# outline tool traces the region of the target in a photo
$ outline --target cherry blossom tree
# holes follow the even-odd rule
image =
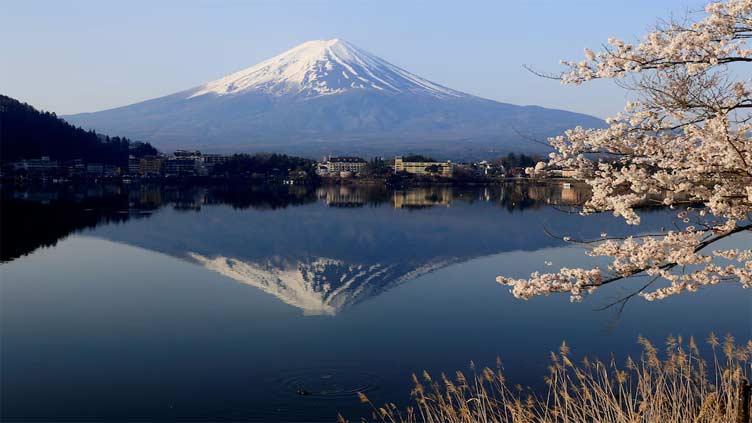
[[[749,64],[752,60],[752,49],[745,42],[752,37],[752,0],[732,0],[708,4],[698,20],[687,22],[661,22],[636,45],[611,38],[601,52],[585,49],[585,59],[579,62],[563,61],[567,71],[554,77],[565,84],[579,85],[593,79],[608,78],[633,91],[636,101],[628,102],[623,112],[608,120],[606,129],[575,128],[548,141],[554,149],[548,159],[527,170],[530,175],[544,176],[555,169],[571,169],[592,188],[592,198],[583,205],[581,213],[611,212],[635,226],[640,223],[639,208],[655,204],[676,209],[676,228],[622,238],[605,235],[593,240],[563,240],[588,245],[588,255],[608,257],[611,261],[607,268],[563,268],[556,273],[533,273],[527,280],[499,276],[498,282],[509,285],[514,296],[525,299],[540,295],[561,292],[570,293],[572,301],[580,301],[586,293],[618,280],[642,278],[635,285],[635,294],[650,301],[728,281],[740,283],[746,288],[752,286],[752,244],[742,249],[719,249],[717,242],[730,237],[749,237],[752,227],[752,87]]]

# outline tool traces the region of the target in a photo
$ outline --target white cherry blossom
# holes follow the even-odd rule
[[[589,255],[612,257],[607,269],[562,269],[556,273],[533,273],[529,279],[497,278],[500,283],[511,286],[513,295],[524,299],[557,292],[569,292],[573,301],[581,300],[584,294],[602,285],[626,278],[643,277],[647,283],[636,286],[637,293],[649,301],[727,281],[737,281],[745,287],[752,287],[752,244],[748,250],[712,250],[712,245],[719,240],[752,231],[752,115],[752,84],[749,78],[752,50],[745,40],[752,38],[752,0],[732,0],[708,5],[702,18],[691,24],[671,22],[660,25],[636,44],[609,38],[607,49],[597,52],[585,49],[585,60],[561,62],[569,69],[558,78],[565,84],[580,84],[595,78],[614,78],[639,95],[639,100],[627,102],[623,112],[607,120],[608,127],[601,129],[576,128],[549,140],[554,150],[547,161],[526,170],[532,176],[546,176],[552,169],[569,168],[592,187],[592,198],[583,205],[582,214],[610,212],[633,225],[640,224],[639,207],[661,205],[680,210],[674,230],[621,239],[608,238],[602,234],[600,239],[574,241],[568,237],[562,238],[568,242],[584,242],[592,246]]]

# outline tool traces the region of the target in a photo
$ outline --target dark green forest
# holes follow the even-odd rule
[[[316,179],[315,168],[315,161],[308,159],[280,154],[274,154],[258,153],[253,155],[247,154],[236,154],[230,157],[230,159],[222,163],[217,164],[214,169],[215,174],[233,177],[253,177],[259,175],[263,175],[266,177],[285,177],[289,176],[291,172],[299,172],[304,173],[310,178]]]
[[[520,154],[510,153],[506,156],[502,157],[492,161],[492,163],[500,165],[507,169],[519,167],[525,168],[535,166],[539,162],[545,160],[543,156],[538,155],[534,154],[529,156],[525,154]]]
[[[80,159],[87,163],[100,163],[121,166],[127,165],[129,154],[140,156],[158,153],[156,149],[148,143],[135,143],[125,138],[108,136],[74,126],[57,117],[55,113],[40,111],[31,106],[4,95],[0,95],[0,159],[4,163],[25,159],[32,159],[48,156],[51,160],[64,161]]]

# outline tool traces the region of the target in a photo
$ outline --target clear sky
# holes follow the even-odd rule
[[[186,89],[253,65],[300,43],[314,39],[341,38],[429,80],[476,95],[510,103],[561,108],[606,117],[622,109],[626,94],[610,82],[601,81],[581,87],[560,86],[557,82],[538,78],[523,69],[524,63],[545,71],[557,71],[560,59],[581,59],[583,47],[598,48],[609,36],[636,40],[660,17],[681,16],[687,11],[703,9],[703,0],[597,0],[393,1],[318,0],[242,1],[238,0],[160,1],[67,1],[1,0],[0,5],[0,92],[60,114],[94,111],[120,106]]]

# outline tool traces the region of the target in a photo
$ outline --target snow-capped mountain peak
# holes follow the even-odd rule
[[[389,63],[343,40],[336,39],[309,41],[251,67],[207,83],[189,92],[188,99],[212,93],[219,96],[250,92],[257,92],[276,97],[289,96],[314,97],[342,93],[352,90],[371,90],[397,94],[406,93],[431,96],[440,98],[468,96],[465,94],[436,84]]]
[[[560,134],[573,126],[602,127],[604,122],[592,117],[558,110],[512,105],[470,95],[436,84],[385,61],[341,39],[307,42],[249,68],[205,84],[165,96],[117,108],[65,117],[69,122],[86,128],[152,142],[156,147],[167,151],[190,148],[211,152],[268,151],[314,157],[326,154],[380,156],[403,154],[409,151],[431,152],[447,158],[476,159],[487,157],[493,151],[542,151],[519,133],[543,139]]]

